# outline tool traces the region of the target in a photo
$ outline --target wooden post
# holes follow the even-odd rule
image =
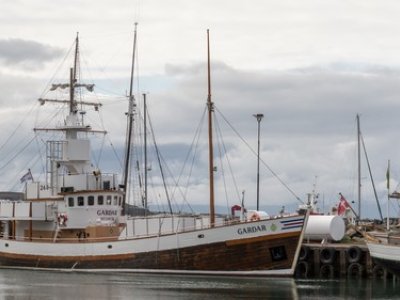
[[[314,274],[315,276],[319,276],[320,268],[320,250],[319,248],[315,248],[313,249],[314,255]]]
[[[340,275],[341,277],[346,275],[347,273],[346,255],[346,250],[342,250],[344,249],[340,250],[339,249],[340,257],[339,255],[340,263]]]
[[[30,202],[29,213],[29,219],[30,217],[29,225],[29,240],[32,241],[32,230],[33,232],[32,227],[32,202]]]

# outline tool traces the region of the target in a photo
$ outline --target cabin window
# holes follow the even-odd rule
[[[88,204],[89,206],[93,206],[94,204],[94,196],[88,196]]]
[[[104,180],[103,185],[104,190],[110,190],[110,181],[105,181]]]
[[[77,199],[77,205],[80,206],[84,206],[84,197],[83,196],[79,196]]]
[[[99,197],[98,195],[98,205],[104,205],[104,198],[101,194]]]
[[[119,197],[119,206],[123,205],[122,204],[122,197]]]
[[[114,196],[114,198],[113,205],[117,205],[118,201],[118,196]]]
[[[74,198],[73,197],[69,197],[68,200],[68,205],[69,207],[73,207],[74,205]]]
[[[279,247],[274,247],[269,249],[270,251],[271,257],[273,261],[279,261],[287,259],[287,256],[286,251],[284,246],[277,246]]]
[[[112,197],[113,196],[109,195],[107,197],[107,202],[106,203],[107,205],[111,205],[112,201]]]

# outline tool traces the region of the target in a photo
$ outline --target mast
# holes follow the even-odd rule
[[[143,97],[143,101],[144,109],[143,107],[144,113],[143,121],[144,123],[144,199],[144,203],[145,213],[147,210],[147,175],[148,177],[147,170],[148,170],[147,167],[147,108],[146,99],[146,95],[144,92]]]
[[[357,122],[357,146],[358,166],[358,215],[359,221],[361,218],[361,139],[360,122],[360,118],[358,114],[357,114],[356,118]]]
[[[136,44],[137,34],[137,23],[135,23],[132,58],[131,73],[130,87],[129,94],[129,109],[127,115],[128,122],[127,129],[127,134],[126,149],[125,158],[124,181],[124,189],[125,193],[123,199],[122,211],[122,215],[126,214],[125,213],[125,207],[128,190],[129,167],[130,163],[130,157],[132,138],[133,119],[135,106],[135,100],[133,94],[133,84],[134,78],[135,58]]]
[[[388,233],[389,233],[390,227],[389,209],[390,193],[390,160],[388,160],[387,175],[386,173],[387,181],[387,208],[386,206],[387,211],[386,214],[387,212],[386,228]]]
[[[76,44],[75,51],[74,66],[74,70],[73,77],[75,81],[77,77],[77,71],[79,63],[79,32],[78,32],[76,37],[76,41],[75,46]]]
[[[80,133],[94,132],[105,133],[104,131],[92,130],[91,126],[84,124],[83,119],[84,111],[81,111],[82,119],[78,120],[78,106],[75,94],[76,89],[86,88],[91,93],[94,88],[94,84],[87,84],[78,82],[79,74],[79,34],[77,33],[75,41],[74,58],[73,65],[69,70],[69,83],[53,83],[49,91],[54,91],[60,89],[68,89],[69,93],[68,98],[63,100],[57,99],[48,99],[42,98],[38,99],[41,105],[44,105],[46,102],[67,104],[69,107],[69,113],[65,118],[64,124],[51,128],[46,127],[40,128],[36,127],[33,131],[56,131],[63,132],[65,136],[65,141],[47,141],[46,146],[46,154],[47,158],[46,167],[46,184],[53,195],[57,194],[59,186],[58,176],[63,172],[70,174],[80,174],[91,173],[93,170],[90,160],[90,142],[86,139],[80,139],[78,135]],[[91,105],[97,108],[102,105],[99,103],[80,101],[80,105]],[[75,148],[80,149],[76,152],[71,152],[71,148],[67,145],[72,142]],[[71,153],[73,153],[73,158],[71,158]]]
[[[70,114],[75,114],[77,110],[76,107],[75,98],[74,100],[75,92],[75,86],[77,79],[77,70],[79,62],[78,60],[79,58],[79,33],[77,33],[75,42],[74,63],[73,68],[70,69],[70,85],[69,83],[70,91]]]
[[[370,177],[373,190],[379,213],[381,219],[383,222],[383,217],[380,204],[379,201],[375,185],[369,160],[365,144],[363,136],[361,134],[362,149],[363,147],[365,157],[366,159],[368,169]]]
[[[210,52],[209,33],[209,29],[207,29],[207,43],[208,73],[208,96],[207,100],[208,114],[208,122],[209,156],[209,183],[210,217],[210,226],[214,228],[215,222],[215,218],[214,197],[214,171],[213,152],[213,148],[212,125],[212,115],[214,108],[213,102],[211,100],[211,82],[210,59]]]

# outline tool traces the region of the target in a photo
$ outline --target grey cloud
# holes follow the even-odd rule
[[[206,65],[203,63],[197,63],[195,64],[182,65],[166,64],[165,67],[165,71],[167,75],[178,76],[184,76],[188,75],[195,76],[201,74],[205,74],[206,70]],[[212,72],[229,72],[233,71],[233,68],[232,68],[223,62],[217,61],[216,62],[212,62]]]
[[[0,90],[2,91],[0,95],[0,101],[1,109],[4,109],[8,107],[16,107],[22,105],[30,105],[36,101],[40,94],[41,84],[42,84],[38,78],[23,76],[18,76],[7,74],[0,72]]]
[[[354,199],[352,179],[356,145],[355,120],[356,112],[361,114],[362,128],[379,195],[385,195],[384,180],[387,159],[391,159],[394,170],[400,155],[397,150],[400,146],[397,136],[400,87],[396,69],[391,72],[349,72],[332,70],[328,67],[318,69],[278,71],[252,71],[236,69],[218,62],[212,70],[212,92],[219,124],[224,134],[224,139],[239,191],[245,190],[249,208],[255,198],[255,179],[256,157],[237,137],[221,117],[220,111],[254,150],[256,147],[256,121],[252,115],[259,112],[265,115],[261,125],[261,157],[302,199],[312,188],[314,177],[318,176],[317,190],[324,194],[326,206],[336,204],[338,191],[344,193],[350,200]],[[182,66],[171,66],[165,80],[172,84],[164,85],[162,76],[156,75],[156,92],[151,85],[151,78],[147,79],[150,92],[148,99],[149,110],[160,150],[173,174],[177,177],[181,170],[183,161],[193,139],[194,133],[206,105],[207,87],[205,63]],[[262,207],[274,205],[286,205],[297,202],[262,164],[261,171]],[[195,203],[204,202],[206,197],[207,175],[207,154],[204,139],[199,144],[199,158],[194,163],[192,177],[196,185],[188,197]],[[0,76],[1,85],[8,99],[21,99],[37,94],[27,78]],[[373,209],[374,201],[367,187],[368,183],[363,182],[363,191],[369,215],[376,215]],[[223,192],[217,189],[217,204],[223,204]],[[186,182],[190,170],[183,173],[181,184]],[[153,175],[156,174],[156,159],[152,159]],[[216,179],[222,181],[219,166]],[[365,167],[362,178],[368,178]],[[170,174],[166,172],[168,181],[172,182]],[[157,89],[159,82],[164,89]],[[125,122],[119,122],[121,126],[123,130]],[[202,132],[204,138],[206,131],[205,126]],[[122,139],[121,132],[116,133]],[[229,199],[236,199],[234,194]]]
[[[16,66],[20,68],[29,70],[33,70],[41,68],[43,64],[56,58],[60,57],[63,51],[61,49],[39,43],[35,41],[19,39],[2,39],[0,42],[0,60],[5,64],[9,66]]]
[[[318,187],[327,199],[326,206],[336,204],[338,191],[344,193],[353,199],[354,175],[356,143],[355,118],[357,113],[361,114],[362,129],[376,183],[383,187],[385,168],[388,159],[399,161],[397,136],[400,87],[398,69],[375,66],[360,68],[353,72],[347,71],[345,66],[334,68],[329,65],[305,70],[269,71],[250,71],[235,69],[219,63],[217,68],[212,69],[212,87],[213,101],[217,107],[250,145],[255,149],[256,143],[256,122],[252,115],[259,112],[266,114],[262,124],[262,157],[302,199],[310,191],[315,175],[319,177]],[[165,94],[153,94],[153,100],[163,104],[154,108],[157,124],[169,124],[168,127],[160,125],[157,129],[167,145],[173,128],[173,136],[181,136],[183,140],[190,141],[189,128],[194,130],[205,103],[207,91],[206,82],[206,66],[198,64],[194,66],[174,67],[177,82],[172,90],[165,91]],[[254,198],[254,175],[255,157],[239,142],[228,126],[223,125],[220,117],[221,127],[228,129],[225,141],[231,144],[230,151],[237,153],[240,149],[245,151],[237,157],[236,174],[238,180],[250,199]],[[279,201],[283,203],[293,202],[293,197],[274,179],[269,171],[264,168],[262,175],[264,195],[274,195],[271,205]],[[367,215],[377,216],[372,209],[375,203],[367,181],[368,176],[365,166],[363,175],[364,198],[369,211]],[[378,191],[379,195],[385,195],[384,187]]]

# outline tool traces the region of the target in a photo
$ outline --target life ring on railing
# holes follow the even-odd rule
[[[260,216],[256,213],[253,213],[250,218],[250,221],[259,221],[260,220]]]
[[[66,222],[68,221],[68,218],[66,214],[64,213],[59,213],[57,217],[58,224],[61,226],[66,226]]]

